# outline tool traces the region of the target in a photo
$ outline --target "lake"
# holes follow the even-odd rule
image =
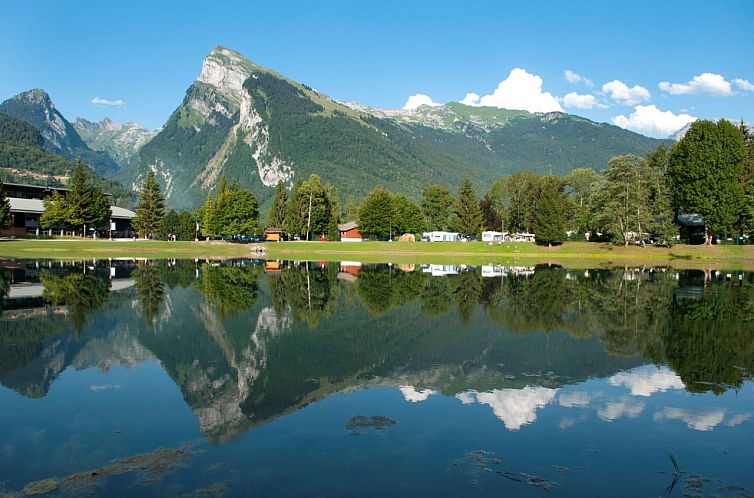
[[[138,497],[433,496],[597,496],[754,496],[754,273],[729,271],[679,271],[668,268],[568,269],[552,266],[529,267],[413,265],[237,260],[224,262],[107,260],[78,262],[5,260],[0,264],[2,315],[0,322],[0,495]]]

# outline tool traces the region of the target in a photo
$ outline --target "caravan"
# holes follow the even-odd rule
[[[427,232],[423,233],[421,239],[422,241],[439,242],[451,242],[460,241],[461,238],[458,232],[435,231],[431,232]]]

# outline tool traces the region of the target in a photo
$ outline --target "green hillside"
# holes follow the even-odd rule
[[[216,46],[205,60],[199,78],[190,86],[182,103],[170,117],[161,131],[140,149],[139,155],[120,176],[124,183],[140,184],[149,168],[157,171],[171,206],[197,208],[222,176],[252,190],[264,207],[279,180],[289,185],[314,173],[336,186],[342,199],[351,194],[360,198],[379,185],[415,197],[430,183],[445,184],[454,190],[466,176],[483,190],[502,175],[521,170],[564,175],[577,167],[604,168],[612,155],[632,153],[643,155],[664,142],[564,113],[533,114],[523,111],[468,106],[456,103],[407,111],[382,111],[354,104],[344,105],[308,87],[255,64],[230,49]]]
[[[44,140],[40,132],[34,127],[28,123],[4,113],[0,112],[0,173],[4,182],[9,182],[62,187],[66,186],[77,162],[52,153],[42,148]],[[134,194],[124,188],[121,184],[103,177],[92,171],[91,173],[102,188],[113,196],[113,201],[116,205],[125,206],[133,206],[135,199]]]
[[[54,106],[49,96],[44,90],[34,89],[14,96],[0,104],[0,111],[28,123],[38,130],[43,138],[43,145],[46,150],[69,159],[80,159],[100,174],[113,174],[119,167],[107,153],[91,150],[79,135],[71,123],[67,121]]]

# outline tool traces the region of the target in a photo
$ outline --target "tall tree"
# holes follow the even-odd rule
[[[444,230],[448,228],[448,221],[453,203],[453,197],[448,189],[439,185],[430,185],[423,190],[420,205],[426,219],[429,230]]]
[[[301,188],[302,184],[302,180],[297,180],[293,187],[291,195],[288,200],[286,211],[284,226],[285,231],[293,235],[300,235],[305,218],[303,216],[305,209],[303,205],[304,201]],[[308,199],[306,199],[307,206],[308,208]]]
[[[669,151],[664,145],[660,145],[656,150],[648,154],[645,160],[645,170],[641,174],[643,181],[647,183],[649,209],[651,214],[649,228],[657,244],[671,246],[674,242],[678,235],[678,227],[675,221],[675,215],[672,204],[672,198],[667,178],[667,171],[669,156]]]
[[[558,178],[550,175],[542,178],[540,185],[540,190],[535,210],[536,216],[534,226],[537,244],[544,245],[560,244],[566,239],[566,232],[564,211],[565,199],[562,190],[562,184]]]
[[[494,231],[503,230],[503,218],[496,208],[490,191],[479,201],[479,207],[482,214],[482,224],[484,230],[490,230]]]
[[[739,219],[737,224],[737,228],[741,234],[750,234],[754,229],[754,134],[750,128],[742,121],[738,127],[746,145],[747,153],[742,163],[741,172],[741,183],[743,192],[743,196],[739,211]]]
[[[633,155],[615,156],[609,161],[607,170],[603,171],[604,181],[598,195],[597,203],[600,211],[598,221],[607,231],[620,234],[626,246],[636,232],[640,236],[646,230],[652,215],[649,207],[647,181],[642,175],[645,171],[645,160]]]
[[[592,168],[577,168],[564,178],[564,183],[571,202],[574,215],[571,219],[570,229],[575,230],[580,233],[585,233],[593,230],[593,201],[599,185],[600,177]]]
[[[387,237],[392,236],[391,231],[394,218],[394,205],[392,193],[383,188],[379,187],[369,193],[362,202],[358,209],[357,216],[360,233],[372,235],[379,237]]]
[[[2,181],[0,181],[0,228],[6,228],[11,226],[12,222],[12,218],[10,209],[10,205],[5,191],[4,185]]]
[[[529,172],[518,172],[508,177],[502,177],[493,184],[491,191],[492,200],[497,210],[503,217],[505,229],[512,232],[521,231],[530,232],[533,225],[538,192],[539,178],[536,174]]]
[[[393,200],[394,210],[393,214],[394,218],[394,226],[396,233],[400,234],[407,233],[415,234],[426,230],[426,221],[419,207],[406,196],[403,194],[395,194]]]
[[[458,196],[455,201],[449,227],[454,230],[463,234],[478,234],[482,226],[482,214],[477,199],[475,190],[470,180],[466,178],[460,187]]]
[[[710,245],[712,233],[716,232],[726,235],[732,232],[739,217],[741,199],[743,198],[743,188],[741,182],[742,164],[747,153],[745,141],[739,129],[727,120],[721,120],[716,123],[708,120],[699,120],[693,123],[682,139],[673,146],[668,165],[668,176],[674,201],[681,213],[698,213],[704,218],[706,243]]]
[[[278,182],[268,216],[267,223],[267,227],[283,228],[285,224],[285,220],[287,207],[287,191],[283,182]]]
[[[87,229],[101,227],[106,224],[111,215],[109,202],[103,191],[94,182],[81,161],[78,160],[71,179],[71,190],[65,197],[66,211],[68,217],[66,221],[71,225],[83,228],[83,235],[86,236]]]
[[[139,204],[136,210],[136,216],[133,222],[141,237],[151,239],[157,236],[164,216],[166,207],[164,198],[159,185],[155,178],[154,172],[150,170],[144,183],[140,197]]]
[[[57,190],[53,190],[51,195],[47,197],[43,200],[44,210],[40,217],[40,223],[43,228],[49,228],[62,229],[70,217],[68,213],[68,206],[66,202],[66,198],[60,194]]]

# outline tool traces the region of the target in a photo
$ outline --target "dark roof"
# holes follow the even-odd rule
[[[349,222],[342,224],[338,224],[338,230],[341,231],[347,231],[356,228],[358,228],[358,224],[354,221],[350,222]]]
[[[266,228],[265,230],[266,234],[267,232],[272,233],[282,233],[283,230],[280,228]]]
[[[6,187],[22,188],[37,189],[46,191],[50,190],[65,191],[70,191],[69,188],[55,186],[45,185],[36,185],[17,183],[7,182],[3,182],[3,186]]]

